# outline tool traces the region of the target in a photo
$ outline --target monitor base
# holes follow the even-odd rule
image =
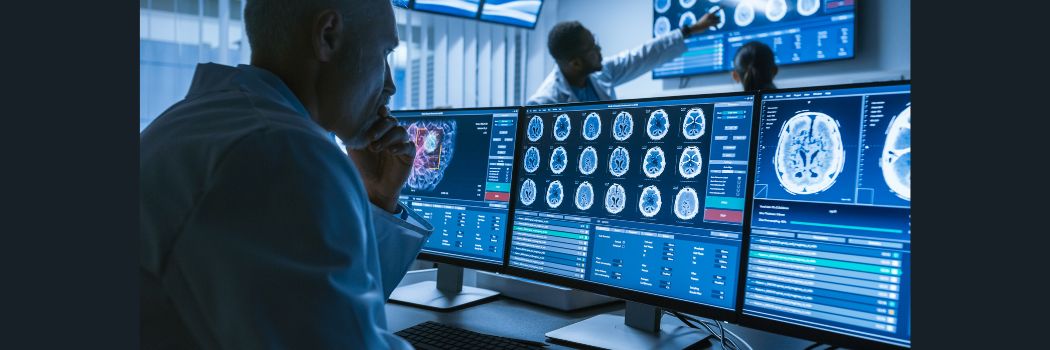
[[[659,309],[646,305],[628,302],[628,306],[626,316],[606,314],[599,315],[547,333],[546,336],[554,341],[578,345],[608,349],[683,349],[713,336],[705,331],[671,323],[659,323]],[[646,309],[655,310],[656,314],[651,313]],[[641,313],[635,311],[641,309]]]
[[[442,264],[438,264],[437,281],[425,281],[399,287],[392,292],[388,301],[438,311],[450,311],[491,300],[501,293],[495,291],[462,285],[463,275],[463,267]]]

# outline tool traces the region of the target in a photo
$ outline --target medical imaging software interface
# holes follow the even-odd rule
[[[519,150],[515,205],[509,260],[511,266],[733,310],[738,279],[754,96],[748,96],[538,107],[526,111]]]
[[[903,346],[910,346],[910,115],[910,85],[903,85],[764,94],[762,98],[756,161],[754,198],[743,310],[745,314]]]
[[[492,110],[462,110],[393,112],[416,145],[416,154],[413,166],[400,197],[401,201],[425,218],[434,226],[434,231],[423,247],[424,252],[499,264],[503,261],[513,169],[517,118],[517,109],[496,109]]]
[[[687,27],[695,23],[706,13],[717,13],[721,21],[707,30],[686,39],[688,51],[681,56],[653,70],[653,78],[666,78],[732,70],[735,53],[744,44],[751,41],[759,41],[773,48],[777,65],[848,58],[854,57],[854,23],[856,0],[653,0],[653,37],[659,36],[675,29]]]

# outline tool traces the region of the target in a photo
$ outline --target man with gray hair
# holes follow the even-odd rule
[[[411,348],[409,344],[386,329],[384,304],[433,230],[428,223],[397,201],[416,154],[413,142],[384,107],[395,90],[385,58],[399,44],[390,0],[247,0],[244,17],[252,51],[251,64],[232,67],[213,64],[199,64],[187,96],[166,111],[140,134],[140,346],[145,349],[223,348],[232,349],[316,349]]]

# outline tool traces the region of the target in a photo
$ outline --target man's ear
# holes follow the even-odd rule
[[[335,59],[337,53],[342,45],[344,25],[342,16],[339,12],[333,9],[328,9],[318,13],[311,32],[311,36],[315,55],[318,60],[322,62],[330,62]]]
[[[740,77],[737,71],[733,69],[732,74],[733,81],[739,83],[740,81]]]

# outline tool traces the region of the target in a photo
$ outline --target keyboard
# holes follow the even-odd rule
[[[534,350],[545,349],[544,347],[522,343],[511,339],[472,331],[431,321],[427,321],[397,332],[395,334],[405,339],[418,349],[427,350],[459,349],[468,350],[500,349],[523,350]]]

